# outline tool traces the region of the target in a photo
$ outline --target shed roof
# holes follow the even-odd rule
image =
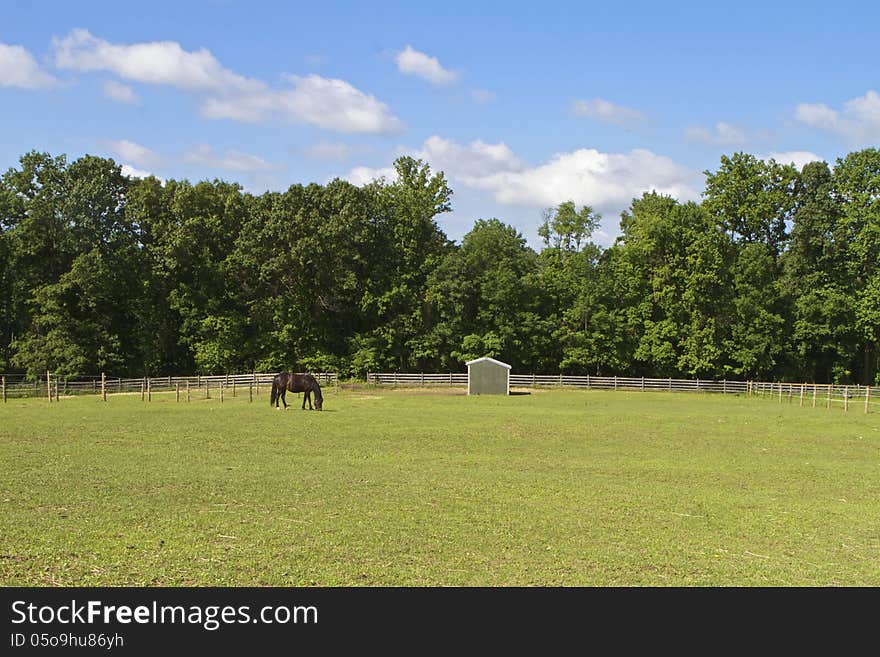
[[[494,364],[499,365],[508,369],[511,369],[511,365],[504,363],[489,357],[483,357],[467,362],[466,365],[467,366],[481,362],[490,362]]]

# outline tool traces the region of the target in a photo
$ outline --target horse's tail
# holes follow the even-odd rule
[[[276,375],[273,379],[271,391],[270,402],[270,406],[275,406],[279,393],[278,378]]]

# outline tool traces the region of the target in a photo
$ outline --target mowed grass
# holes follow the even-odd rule
[[[880,586],[880,414],[864,415],[860,407],[827,409],[741,396],[540,389],[508,397],[466,397],[461,390],[366,389],[326,391],[324,413],[301,411],[298,396],[288,394],[288,412],[271,411],[265,392],[252,404],[243,396],[175,403],[173,395],[156,395],[149,404],[136,395],[70,398],[50,405],[44,400],[11,400],[0,408],[0,585],[462,586]]]

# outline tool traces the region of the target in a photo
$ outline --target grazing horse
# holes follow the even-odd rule
[[[307,399],[309,404],[309,409],[312,410],[311,394],[314,393],[315,410],[322,410],[323,399],[321,389],[315,377],[310,374],[297,374],[282,372],[274,377],[271,392],[270,405],[279,408],[278,401],[283,403],[285,410],[287,409],[286,398],[286,392],[304,392],[302,407],[304,410]]]

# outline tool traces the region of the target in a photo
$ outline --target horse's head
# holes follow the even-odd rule
[[[322,398],[320,394],[316,394],[314,399],[315,409],[321,412],[322,408]]]

